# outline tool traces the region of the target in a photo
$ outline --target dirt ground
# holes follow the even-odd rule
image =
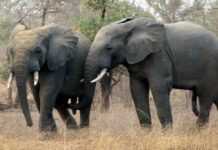
[[[214,106],[211,112],[210,122],[207,128],[203,129],[200,131],[195,128],[195,124],[196,118],[191,111],[190,99],[188,102],[184,96],[184,92],[177,91],[173,92],[171,101],[172,105],[174,122],[174,126],[172,130],[164,132],[160,129],[160,124],[157,118],[156,111],[152,100],[151,102],[151,106],[153,127],[151,131],[140,128],[136,115],[135,110],[133,106],[126,107],[123,103],[119,102],[118,104],[114,98],[110,111],[106,113],[101,113],[99,107],[95,108],[91,113],[91,123],[90,128],[70,131],[65,128],[59,116],[54,112],[56,121],[58,126],[58,134],[48,140],[40,140],[38,130],[38,120],[39,116],[36,111],[32,111],[32,116],[34,119],[34,126],[31,128],[26,127],[23,116],[20,109],[12,109],[0,112],[0,150],[218,150],[218,124],[217,111]],[[3,92],[0,92],[2,100],[5,95],[4,86],[0,86]],[[79,117],[77,113],[76,118],[78,122]]]

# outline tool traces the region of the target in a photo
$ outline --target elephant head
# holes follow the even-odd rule
[[[144,60],[151,54],[159,52],[163,48],[163,44],[165,39],[165,34],[164,25],[159,23],[153,19],[141,17],[139,18],[127,18],[120,21],[115,22],[101,28],[97,34],[92,45],[89,53],[87,59],[86,66],[86,70],[93,70],[91,71],[87,71],[88,75],[87,74],[88,80],[94,83],[101,79],[105,75],[107,71],[121,64],[126,65],[132,65],[140,62]]]
[[[14,35],[13,39],[13,44],[12,48],[14,52],[14,58],[13,71],[15,76],[18,93],[18,97],[20,101],[22,110],[23,112],[28,126],[32,126],[32,121],[30,112],[27,100],[27,94],[26,83],[29,77],[33,76],[34,81],[34,85],[38,85],[39,76],[39,72],[43,69],[47,69],[50,71],[54,71],[65,64],[69,59],[73,58],[74,54],[74,50],[77,46],[78,38],[73,34],[72,30],[64,27],[52,24],[52,25],[45,26],[37,28],[30,30],[24,30],[19,32]]]

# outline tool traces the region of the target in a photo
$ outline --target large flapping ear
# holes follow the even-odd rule
[[[162,48],[162,43],[164,36],[162,35],[164,30],[165,30],[163,25],[159,23],[155,23],[151,22],[153,23],[149,23],[138,26],[136,26],[128,33],[126,43],[127,47],[126,48],[126,58],[128,63],[130,64],[134,64],[139,62],[143,60],[148,56],[153,53],[159,52]]]
[[[47,64],[49,69],[53,71],[64,65],[68,60],[72,59],[75,53],[75,51],[77,47],[78,39],[74,34],[71,29],[67,29],[63,27],[58,27],[58,26],[50,30],[50,34],[48,37],[48,45],[47,60]]]

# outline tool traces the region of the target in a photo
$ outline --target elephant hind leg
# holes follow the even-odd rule
[[[157,109],[158,118],[159,118],[161,124],[163,129],[171,128],[173,123],[172,113],[171,108],[170,101],[169,97],[171,89],[169,81],[164,81],[164,80],[160,82],[151,82],[150,84],[151,90],[154,100],[155,105]]]
[[[211,97],[207,96],[208,97],[204,96],[200,96],[199,99],[199,103],[200,109],[199,116],[197,121],[197,125],[200,127],[203,127],[204,126],[208,123],[209,119],[209,115],[211,107],[213,102]]]
[[[214,103],[218,111],[218,101],[216,100],[215,99]]]
[[[194,116],[199,116],[198,104],[196,103],[198,103],[197,98],[197,94],[195,88],[192,92],[192,112],[196,115]]]
[[[68,98],[59,96],[58,97],[56,101],[55,107],[59,114],[61,118],[65,124],[68,129],[77,129],[78,127],[76,122],[72,115],[70,113],[67,107]]]

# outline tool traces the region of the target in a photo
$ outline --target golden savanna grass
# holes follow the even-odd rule
[[[145,129],[141,129],[139,126],[134,107],[125,107],[123,103],[118,102],[114,99],[109,113],[101,113],[98,106],[91,114],[91,126],[87,129],[82,129],[75,131],[70,131],[65,129],[63,124],[58,115],[55,112],[55,117],[59,130],[57,135],[48,140],[40,140],[38,132],[38,120],[39,114],[33,110],[32,115],[35,123],[33,128],[26,127],[22,114],[19,109],[13,109],[6,111],[0,113],[0,150],[218,150],[218,127],[217,110],[213,107],[211,113],[210,122],[207,128],[200,130],[196,129],[195,126],[196,117],[192,114],[190,102],[185,99],[184,92],[177,92],[172,93],[172,105],[174,121],[174,127],[172,130],[163,132],[160,128],[160,124],[157,118],[156,111],[152,100],[151,103],[151,107],[153,127],[151,131]],[[76,119],[80,118],[77,113]]]

